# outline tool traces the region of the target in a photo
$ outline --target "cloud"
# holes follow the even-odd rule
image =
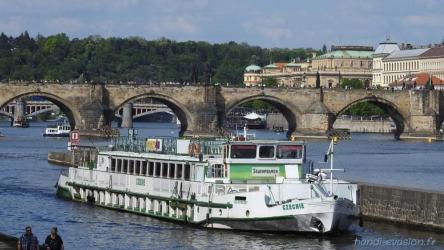
[[[436,0],[416,0],[415,2],[421,7],[423,6],[427,8],[432,8],[438,5],[440,3]]]
[[[0,31],[5,33],[9,35],[17,35],[26,30],[26,25],[25,18],[21,16],[16,16],[14,17],[10,17],[5,20],[0,20]]]
[[[57,17],[55,18],[51,18],[46,20],[45,25],[48,30],[53,31],[59,32],[70,33],[76,32],[80,30],[85,26],[83,22],[80,20],[72,18],[61,17]]]
[[[276,46],[282,39],[289,39],[293,37],[293,32],[289,27],[287,22],[283,18],[276,16],[272,16],[265,18],[259,18],[248,20],[243,22],[242,25],[246,32],[253,33],[257,34],[262,37],[273,42]]]
[[[193,34],[197,32],[198,28],[195,20],[189,17],[183,16],[165,16],[157,18],[153,18],[147,28],[148,33],[153,33],[157,35],[161,35],[167,33],[175,32],[185,34]]]
[[[401,23],[406,26],[423,27],[443,27],[443,24],[442,19],[443,15],[409,15],[411,16],[406,16],[401,19]]]

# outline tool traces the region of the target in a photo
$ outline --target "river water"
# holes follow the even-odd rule
[[[7,122],[0,122],[0,131],[7,136],[0,139],[0,232],[19,236],[26,225],[32,225],[34,233],[43,241],[52,226],[57,226],[65,244],[65,249],[157,249],[174,248],[197,249],[207,248],[218,249],[319,249],[404,249],[406,244],[412,249],[430,249],[430,246],[420,246],[421,240],[425,244],[435,241],[432,249],[444,249],[444,235],[432,231],[427,232],[384,223],[366,222],[363,228],[357,228],[349,234],[338,236],[289,235],[205,230],[184,225],[175,224],[141,216],[100,208],[56,198],[54,186],[60,173],[65,167],[49,164],[47,160],[47,151],[61,151],[66,149],[67,139],[45,138],[41,136],[46,123],[31,123],[31,127],[26,129],[9,128]],[[339,174],[341,178],[349,180],[444,191],[444,143],[428,143],[424,141],[396,141],[389,135],[365,134],[352,134],[352,140],[339,142],[335,147],[335,168],[345,168],[347,172]],[[177,136],[177,128],[172,124],[139,124],[139,135]],[[308,152],[307,157],[317,161],[322,160],[329,142],[324,140],[307,141]],[[278,134],[253,131],[260,138],[284,138],[284,134]],[[93,142],[83,139],[82,144],[97,144],[106,142]]]

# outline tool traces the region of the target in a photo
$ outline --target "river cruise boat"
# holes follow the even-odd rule
[[[66,120],[64,121],[54,125],[48,125],[45,129],[43,135],[45,137],[69,137],[71,129],[71,127],[69,123]]]
[[[350,226],[357,222],[359,213],[356,203],[357,199],[357,185],[352,183],[327,177],[328,171],[334,169],[314,169],[312,161],[306,159],[306,147],[303,142],[291,141],[237,141],[222,139],[189,139],[120,137],[115,139],[113,145],[94,154],[74,153],[75,166],[69,168],[68,173],[60,176],[57,185],[57,195],[71,200],[93,204],[97,206],[210,228],[271,232],[306,232],[323,234],[348,230]]]

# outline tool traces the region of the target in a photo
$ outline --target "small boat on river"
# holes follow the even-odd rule
[[[345,231],[358,221],[359,210],[356,204],[358,188],[356,184],[333,178],[333,163],[329,169],[315,169],[312,161],[306,159],[306,145],[301,141],[248,140],[237,141],[226,138],[198,139],[154,138],[138,138],[133,134],[132,136],[115,138],[112,146],[99,150],[95,154],[87,155],[83,152],[73,152],[75,165],[71,167],[66,175],[60,175],[57,185],[57,196],[80,202],[85,202],[98,206],[208,228],[270,232],[305,232],[325,234],[340,231]],[[333,160],[333,140],[327,156]],[[329,179],[326,173],[331,173]]]
[[[71,127],[69,123],[65,120],[62,122],[60,122],[54,125],[48,125],[45,129],[43,135],[45,137],[69,137],[70,131],[71,131]]]

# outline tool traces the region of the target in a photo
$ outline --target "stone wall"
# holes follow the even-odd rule
[[[376,219],[429,227],[444,230],[444,201],[444,192],[437,192],[386,186],[371,184],[359,184],[360,196],[358,200],[361,213],[365,219]]]
[[[48,155],[48,162],[61,165],[71,165],[72,160],[72,156],[71,152],[49,152]]]
[[[346,128],[350,130],[350,132],[365,133],[391,133],[394,128],[390,125],[394,125],[392,121],[386,120],[381,121],[361,120],[338,119],[334,122],[333,128],[337,129],[342,128]]]

